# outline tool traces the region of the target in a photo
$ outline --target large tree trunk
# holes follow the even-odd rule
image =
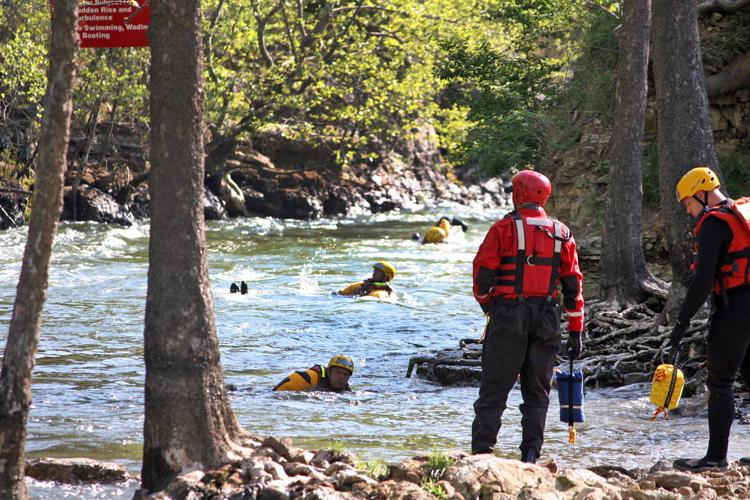
[[[26,499],[24,471],[24,452],[29,408],[31,404],[31,379],[39,341],[42,312],[47,292],[49,264],[62,206],[62,192],[69,136],[75,66],[74,61],[77,45],[76,29],[78,0],[57,0],[52,20],[47,90],[45,97],[37,164],[37,175],[27,241],[0,375],[0,499]]]
[[[653,0],[653,38],[652,53],[658,117],[658,146],[660,197],[661,207],[666,226],[673,277],[670,298],[665,308],[665,314],[670,321],[675,319],[675,311],[684,296],[684,289],[689,277],[689,265],[692,258],[690,235],[693,223],[675,197],[675,187],[681,176],[696,165],[702,165],[716,169],[718,165],[711,126],[709,106],[705,88],[704,73],[701,59],[695,2],[679,0]]]
[[[628,303],[641,301],[645,295],[642,283],[654,280],[646,265],[642,247],[642,168],[643,144],[647,89],[647,73],[651,10],[651,0],[626,0],[621,4],[622,16],[619,43],[615,116],[609,158],[610,169],[601,264],[601,296],[606,300]]]
[[[200,0],[153,0],[150,32],[151,58],[151,224],[149,253],[150,259],[145,324],[146,385],[142,487],[148,491],[160,490],[176,475],[186,469],[214,467],[239,457],[240,448],[236,443],[243,433],[229,405],[221,365],[207,265],[203,204],[204,151],[203,142],[202,52],[200,22]]]

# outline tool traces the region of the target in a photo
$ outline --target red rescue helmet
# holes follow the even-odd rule
[[[542,174],[531,170],[522,170],[512,177],[512,200],[515,207],[519,206],[525,203],[534,203],[544,207],[552,192],[552,186],[550,180]]]

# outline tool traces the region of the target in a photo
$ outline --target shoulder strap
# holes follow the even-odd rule
[[[559,276],[559,272],[561,257],[562,242],[568,240],[563,238],[562,224],[557,220],[553,219],[554,231],[554,251],[552,261],[550,276],[550,280],[548,292],[548,300],[550,300],[553,295],[557,285],[557,281]]]
[[[514,283],[516,294],[519,300],[523,300],[523,287],[524,265],[526,261],[526,242],[524,224],[521,216],[516,212],[511,212],[510,216],[514,219],[515,230],[517,241],[517,251]]]

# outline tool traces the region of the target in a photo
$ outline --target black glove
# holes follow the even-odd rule
[[[583,350],[582,339],[582,332],[575,332],[571,331],[568,335],[567,345],[566,346],[568,355],[570,360],[574,360],[578,358]]]
[[[457,225],[461,227],[465,234],[468,230],[468,226],[462,221],[461,220],[454,217],[451,221],[451,225],[453,226]]]
[[[685,334],[688,326],[683,324],[678,321],[674,326],[670,335],[670,346],[669,357],[668,359],[669,363],[674,364],[678,356],[680,348],[680,343]]]

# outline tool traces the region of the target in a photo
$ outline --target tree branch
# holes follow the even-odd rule
[[[717,11],[721,11],[730,13],[735,12],[750,4],[750,0],[706,0],[698,5],[697,8],[698,15],[703,15]]]

